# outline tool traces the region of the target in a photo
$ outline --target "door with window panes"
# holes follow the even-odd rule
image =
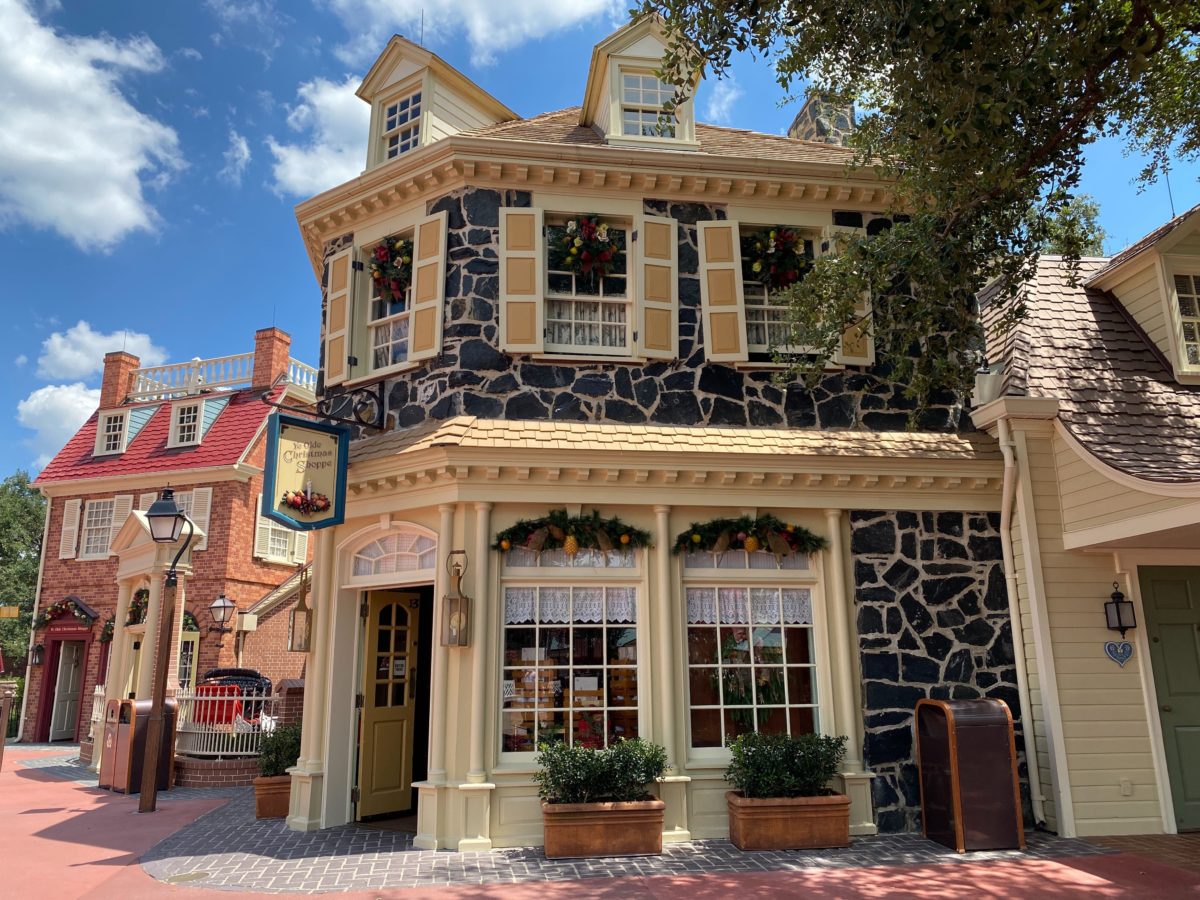
[[[359,759],[359,795],[357,814],[359,819],[407,810],[411,805],[416,696],[419,594],[396,591],[375,591],[370,594],[367,605]]]

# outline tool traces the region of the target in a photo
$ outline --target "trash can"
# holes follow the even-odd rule
[[[0,769],[2,769],[5,743],[7,736],[8,725],[12,704],[14,700],[14,696],[10,688],[6,685],[0,688]]]
[[[117,792],[131,794],[140,792],[146,748],[147,724],[152,704],[150,700],[119,700],[119,711],[115,731],[115,751],[110,789]],[[167,699],[163,709],[163,731],[157,768],[157,790],[162,791],[169,790],[173,777],[176,711],[176,702],[172,699]]]
[[[124,701],[113,699],[106,704],[104,721],[101,742],[101,758],[98,773],[98,788],[112,790],[119,749],[118,744],[118,732],[121,706]],[[125,750],[126,756],[129,751]]]
[[[959,852],[1001,849],[1023,849],[1025,845],[1012,718],[1006,703],[996,699],[946,701],[925,699],[917,702],[915,722],[924,836]]]

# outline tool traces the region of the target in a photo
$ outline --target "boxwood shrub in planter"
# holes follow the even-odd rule
[[[287,816],[290,800],[290,775],[286,771],[297,763],[301,744],[301,724],[291,724],[277,727],[263,736],[259,759],[260,777],[254,779],[256,818],[283,818]]]
[[[662,777],[666,768],[665,748],[637,739],[619,741],[605,750],[557,743],[541,745],[537,761],[540,768],[534,775],[542,801],[545,853],[549,858],[661,854],[664,803],[648,794],[647,788]]]
[[[730,840],[741,850],[815,849],[848,846],[850,797],[829,791],[827,784],[838,772],[845,754],[846,738],[810,734],[795,736],[784,734],[744,733],[730,744],[731,762],[724,776],[736,789],[726,794],[729,817]]]

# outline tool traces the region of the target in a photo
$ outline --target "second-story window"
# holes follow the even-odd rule
[[[629,224],[623,220],[609,220],[594,216],[548,216],[545,328],[545,348],[554,352],[580,352],[603,355],[630,355],[632,346],[631,324],[632,320],[626,251],[629,234]]]
[[[200,440],[200,419],[201,403],[190,403],[178,404],[174,407],[171,437],[171,446],[184,446],[197,444]]]
[[[664,83],[651,72],[623,71],[621,78],[621,134],[627,136],[675,138],[678,122],[674,114],[664,114],[664,104],[672,100],[675,94],[675,88]]]
[[[383,370],[405,363],[409,357],[409,337],[412,296],[412,272],[413,236],[411,232],[386,238],[367,252],[370,263],[368,325],[370,339],[372,372]]]
[[[1173,279],[1175,287],[1183,334],[1184,356],[1184,364],[1190,366],[1200,366],[1200,274],[1176,274]]]
[[[100,418],[95,452],[99,454],[122,453],[125,448],[126,413],[122,412],[101,414]]]
[[[383,138],[386,158],[391,159],[417,147],[420,142],[420,124],[422,96],[419,91],[384,105]]]
[[[112,532],[115,503],[114,499],[87,501],[85,508],[80,545],[79,559],[107,558]]]
[[[797,352],[797,348],[791,346],[787,312],[788,304],[780,299],[779,292],[799,282],[811,266],[814,254],[814,239],[806,236],[796,229],[779,226],[743,226],[740,235],[748,351],[752,353],[766,353],[778,350]]]

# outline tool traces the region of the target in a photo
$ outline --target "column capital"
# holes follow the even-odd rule
[[[456,505],[452,503],[445,503],[437,505],[438,511],[444,514],[448,512],[451,513],[455,512]]]
[[[841,509],[834,509],[830,508],[823,511],[827,520],[840,519],[845,511]]]
[[[672,507],[668,505],[656,505],[653,507],[655,514],[666,514],[671,511]]]
[[[490,511],[493,507],[493,503],[489,501],[478,501],[474,503],[474,510],[482,512]]]

